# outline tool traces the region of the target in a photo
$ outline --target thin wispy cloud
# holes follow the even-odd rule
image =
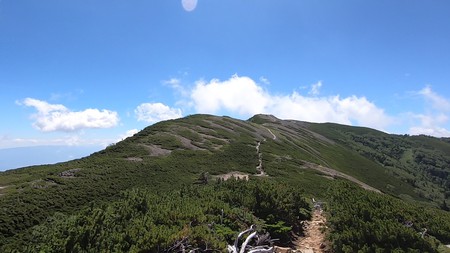
[[[435,110],[442,111],[450,111],[450,101],[433,91],[430,85],[427,85],[426,87],[416,93],[420,95],[422,95],[424,99],[425,98],[427,102],[431,104],[431,105]]]
[[[77,99],[79,95],[83,94],[84,92],[84,90],[80,89],[76,89],[75,91],[62,93],[56,93],[58,92],[51,93],[50,99],[49,100],[54,102],[57,101],[63,100],[63,99],[67,101],[73,101]]]
[[[162,81],[163,85],[167,86],[173,89],[177,94],[178,95],[182,96],[186,96],[190,93],[189,92],[182,84],[180,79],[176,78],[170,78],[172,79]]]
[[[172,78],[168,80],[164,80],[163,83],[164,84],[168,85],[173,88],[176,89],[182,88],[180,79],[174,78]]]
[[[263,76],[262,75],[259,79],[259,81],[263,84],[269,85],[270,83],[269,79]]]
[[[76,134],[72,133],[58,137],[36,138],[7,138],[3,139],[0,143],[0,148],[28,147],[31,146],[92,146],[105,147],[110,144],[118,141],[114,139],[88,138],[82,134]]]
[[[322,86],[322,82],[320,81],[312,85],[311,86],[311,90],[310,88],[309,94],[312,95],[316,96],[320,94],[320,89]]]

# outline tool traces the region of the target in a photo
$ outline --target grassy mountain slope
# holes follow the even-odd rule
[[[154,199],[153,195],[171,194],[187,185],[197,184],[199,188],[206,182],[230,172],[238,172],[264,184],[282,183],[299,189],[303,197],[331,198],[326,191],[342,178],[352,181],[367,188],[410,201],[416,201],[445,208],[449,190],[448,179],[450,160],[450,144],[447,140],[421,136],[415,137],[390,135],[366,128],[358,128],[332,124],[314,124],[296,121],[280,120],[270,115],[257,115],[246,121],[208,115],[194,115],[181,119],[161,122],[146,128],[135,135],[90,156],[85,158],[53,165],[35,166],[0,173],[0,244],[4,252],[19,247],[24,247],[38,237],[68,246],[67,238],[77,238],[91,249],[101,235],[92,236],[92,228],[81,226],[87,230],[77,231],[87,237],[72,237],[62,234],[53,234],[47,231],[54,226],[63,231],[75,224],[62,221],[98,220],[92,210],[112,210],[102,215],[112,215],[118,203],[133,203],[135,198]],[[231,205],[230,210],[234,208],[250,211],[256,217],[239,221],[236,216],[231,222],[240,226],[225,226],[222,239],[230,239],[230,235],[255,219],[267,230],[280,234],[293,225],[282,219],[280,212],[259,214],[259,209],[249,204],[233,206],[235,201],[225,202],[219,205]],[[442,211],[437,211],[444,227],[450,223],[450,218]],[[146,210],[142,216],[130,213],[130,219],[141,219],[152,220]],[[448,239],[446,233],[435,232],[433,236],[444,241]],[[179,237],[168,234],[164,242],[168,244]],[[132,239],[122,250],[129,249],[138,242]],[[129,223],[120,225],[122,230],[130,229]],[[182,230],[184,225],[178,224],[182,228],[172,227],[170,231]],[[204,237],[207,230],[201,230],[200,235]],[[149,242],[141,243],[150,249]],[[206,224],[199,222],[199,229]],[[269,176],[261,176],[261,170]],[[53,235],[50,239],[41,235]],[[279,205],[281,200],[273,200]],[[198,244],[207,239],[199,239]],[[295,208],[296,212],[305,213]]]
[[[315,124],[293,121],[282,121],[272,117],[259,115],[249,120],[258,122],[267,127],[274,129],[274,133],[279,133],[281,143],[268,143],[267,146],[272,157],[278,156],[289,155],[293,163],[294,168],[299,169],[294,165],[307,161],[337,170],[353,177],[381,191],[395,195],[407,196],[416,199],[422,198],[416,193],[411,185],[396,178],[391,176],[387,169],[372,159],[364,156],[356,151],[349,145],[342,145],[343,137],[332,133],[342,131],[339,128],[344,126],[333,124]],[[269,159],[268,164],[276,165],[276,159]]]
[[[414,193],[422,198],[444,207],[450,195],[450,143],[444,139],[440,139],[426,136],[391,135],[371,129],[351,127],[334,124],[310,124],[309,128],[337,142],[347,149],[352,150],[375,163],[379,166],[382,166],[389,177],[394,177],[414,187]],[[389,185],[390,188],[397,186]]]

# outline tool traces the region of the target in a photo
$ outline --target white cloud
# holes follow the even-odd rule
[[[450,135],[450,131],[444,128],[440,127],[425,128],[425,127],[418,126],[416,127],[411,127],[409,130],[409,134],[414,135],[426,135],[438,137],[449,137]]]
[[[223,109],[243,115],[251,115],[263,112],[272,97],[267,93],[251,79],[247,77],[239,77],[235,75],[228,80],[222,82],[216,79],[211,80],[208,84],[203,81],[198,81],[191,93],[191,98],[195,108],[196,112],[203,113],[216,113]]]
[[[312,85],[311,84],[311,89],[309,93],[311,95],[319,95],[320,93],[320,89],[322,85],[322,82],[320,81],[316,83]]]
[[[71,111],[63,105],[59,104],[51,104],[45,101],[31,98],[27,98],[22,101],[17,103],[27,106],[35,108],[38,112],[31,117],[35,120],[33,126],[43,132],[64,131],[68,132],[88,128],[108,128],[116,126],[118,124],[119,120],[117,112],[108,110],[88,109],[81,111]]]
[[[177,108],[171,108],[168,106],[161,103],[143,103],[136,108],[135,111],[138,121],[144,121],[150,123],[154,123],[159,121],[173,119],[182,117],[181,109]]]
[[[419,91],[415,93],[421,96],[425,101],[425,113],[412,113],[414,112],[407,113],[407,116],[412,123],[409,128],[408,133],[414,135],[424,134],[439,137],[450,137],[450,130],[448,130],[448,124],[450,116],[450,100],[443,97],[432,90],[430,86],[426,86],[426,87]]]
[[[223,81],[214,79],[209,82],[199,81],[192,90],[190,96],[192,105],[198,113],[207,113],[216,114],[220,112],[237,114],[241,116],[250,116],[260,113],[268,113],[284,119],[294,119],[315,122],[333,122],[345,124],[350,124],[354,123],[379,129],[383,129],[392,123],[392,118],[385,114],[384,110],[378,107],[364,97],[353,96],[342,98],[338,96],[318,97],[319,89],[323,84],[320,82],[314,84],[311,91],[315,96],[304,96],[296,92],[289,95],[274,95],[265,90],[249,77],[241,77],[234,75],[230,79]]]
[[[429,85],[424,88],[418,92],[418,94],[423,96],[427,101],[431,102],[432,106],[437,110],[440,111],[450,111],[450,101],[439,95],[433,91],[432,90],[430,86]]]
[[[180,96],[185,97],[189,95],[189,90],[185,88],[182,84],[181,80],[176,78],[172,78],[168,80],[164,80],[162,83],[170,87],[178,93],[177,95],[182,95]]]
[[[364,97],[351,96],[343,99],[339,99],[339,97],[336,97],[332,100],[336,103],[337,112],[346,116],[353,121],[356,121],[358,125],[362,126],[366,126],[373,127],[378,129],[382,129],[393,123],[393,119],[385,113],[383,109],[378,107],[373,103],[369,101]]]
[[[116,141],[118,142],[123,140],[134,135],[140,131],[137,129],[132,129],[128,130],[125,134],[120,135],[119,139]]]
[[[262,76],[259,78],[259,79],[261,83],[268,85],[270,84],[270,82],[266,77]]]
[[[82,135],[74,134],[67,134],[69,135],[60,136],[52,138],[18,138],[10,137],[3,139],[0,143],[0,148],[28,147],[35,146],[92,146],[105,147],[115,141],[114,139],[110,139],[90,138]]]
[[[450,131],[445,128],[445,124],[449,121],[448,115],[441,113],[435,114],[431,113],[425,114],[419,114],[409,113],[410,119],[412,119],[414,123],[410,127],[408,133],[412,135],[418,135],[422,134],[427,135],[438,137],[450,137]]]
[[[168,85],[175,89],[181,88],[181,83],[180,79],[175,78],[171,78],[171,79],[163,81],[163,85],[164,84]]]

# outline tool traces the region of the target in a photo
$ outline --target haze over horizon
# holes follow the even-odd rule
[[[450,137],[450,2],[442,0],[434,1],[403,0],[397,1],[362,1],[347,0],[336,2],[308,0],[303,1],[291,0],[280,2],[267,0],[237,1],[176,0],[172,1],[60,1],[2,0],[0,6],[0,110],[4,120],[0,127],[0,149],[40,146],[69,146],[101,148],[118,141],[153,123],[197,113],[207,113],[245,119],[259,113],[272,114],[279,118],[316,122],[330,122],[369,127],[395,134],[423,134],[441,137]]]

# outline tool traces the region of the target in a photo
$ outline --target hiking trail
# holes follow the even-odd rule
[[[322,209],[316,209],[313,214],[311,221],[306,221],[304,225],[305,226],[304,237],[300,237],[296,242],[295,240],[296,249],[303,253],[321,253],[325,252],[325,233],[323,232],[326,227],[326,218],[323,214]]]

